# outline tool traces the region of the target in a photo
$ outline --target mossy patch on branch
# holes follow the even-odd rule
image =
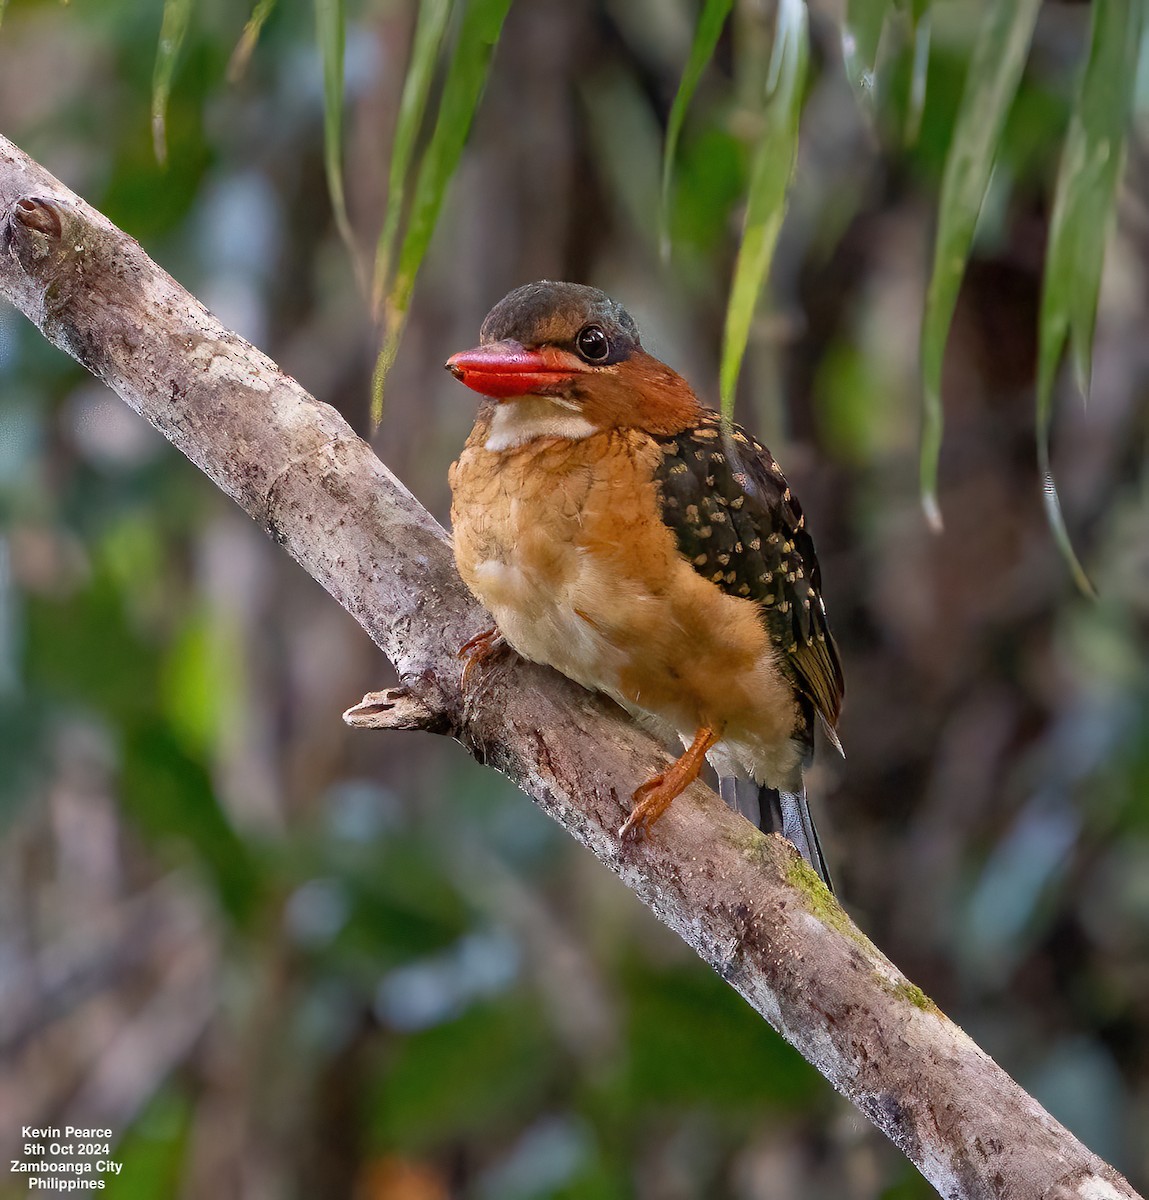
[[[795,856],[787,867],[786,874],[787,882],[802,895],[805,909],[823,924],[851,939],[869,956],[878,954],[872,944],[850,919],[848,915],[812,867],[803,858]]]
[[[884,989],[894,996],[905,1000],[920,1011],[943,1015],[936,1004],[921,988],[907,980],[892,982],[878,974],[878,981]]]

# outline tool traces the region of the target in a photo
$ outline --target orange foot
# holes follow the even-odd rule
[[[458,658],[465,660],[461,680],[461,688],[465,690],[472,672],[500,651],[507,644],[496,627],[492,626],[476,635],[463,644],[457,653]]]
[[[641,785],[633,794],[634,807],[631,814],[619,831],[620,837],[636,840],[648,833],[672,802],[699,774],[707,753],[719,739],[718,731],[705,726],[698,730],[692,743],[685,753],[668,768]]]

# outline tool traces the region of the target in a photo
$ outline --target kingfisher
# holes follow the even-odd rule
[[[446,368],[484,399],[464,448],[450,471],[454,552],[462,580],[496,623],[463,649],[472,662],[503,640],[525,659],[550,666],[588,689],[604,693],[668,744],[680,740],[685,749],[672,765],[638,785],[620,835],[633,839],[646,834],[709,760],[724,799],[765,831],[786,836],[829,887],[831,882],[803,783],[819,719],[834,747],[845,686],[840,657],[829,625],[815,550],[801,507],[770,451],[746,430],[704,405],[680,374],[644,350],[636,323],[624,308],[597,288],[565,282],[541,281],[517,288],[493,307],[481,326],[479,346],[448,358]]]

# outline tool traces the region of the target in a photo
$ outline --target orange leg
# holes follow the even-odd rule
[[[481,665],[494,655],[506,644],[497,627],[492,626],[476,635],[463,644],[457,653],[458,658],[465,660],[461,680],[461,688],[466,689],[468,680],[475,668]]]
[[[692,743],[685,753],[668,768],[641,785],[633,794],[634,807],[631,814],[619,831],[620,837],[636,839],[646,834],[663,814],[672,802],[699,774],[707,753],[719,740],[720,732],[705,725],[698,730]]]

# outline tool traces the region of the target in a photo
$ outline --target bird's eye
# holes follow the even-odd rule
[[[588,325],[579,332],[576,339],[576,346],[580,355],[588,362],[602,362],[610,355],[610,343],[602,328],[596,325]]]

